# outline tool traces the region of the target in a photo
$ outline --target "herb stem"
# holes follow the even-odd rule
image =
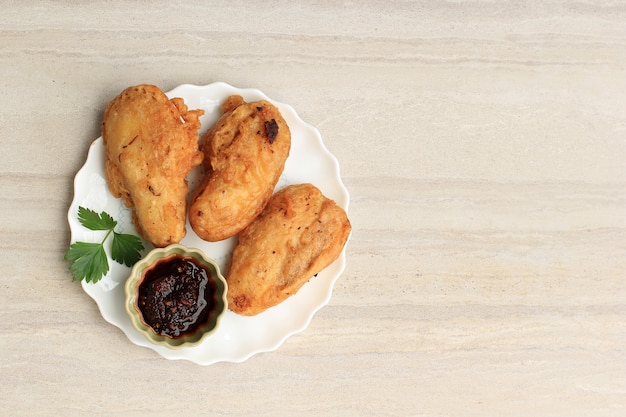
[[[101,242],[100,244],[103,245],[104,243],[112,232],[113,232],[113,228],[112,228],[108,230],[105,236]]]

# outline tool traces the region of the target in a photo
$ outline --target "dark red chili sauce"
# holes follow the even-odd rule
[[[159,261],[144,273],[144,277],[138,288],[138,307],[143,317],[144,322],[160,335],[176,338],[193,333],[208,320],[209,314],[214,307],[216,287],[211,277],[211,272],[192,258],[175,255]]]

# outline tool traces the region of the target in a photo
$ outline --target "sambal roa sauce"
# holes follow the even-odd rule
[[[175,255],[159,261],[144,273],[144,277],[138,288],[138,307],[143,317],[144,322],[152,328],[159,335],[175,338],[194,333],[197,329],[207,321],[209,315],[215,304],[214,300],[216,288],[208,270],[190,257]]]

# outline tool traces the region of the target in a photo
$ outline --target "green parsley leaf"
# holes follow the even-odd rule
[[[101,230],[107,232],[101,242],[97,243],[77,242],[73,243],[65,254],[64,259],[72,262],[69,268],[75,281],[97,282],[109,272],[109,264],[104,245],[109,236],[113,233],[113,238],[111,246],[111,258],[117,262],[130,267],[141,258],[141,252],[144,248],[142,241],[139,237],[129,234],[116,233],[114,229],[118,223],[106,212],[97,213],[92,210],[79,206],[78,213],[78,219],[83,226],[90,230]]]
[[[112,259],[119,263],[123,264],[130,267],[140,259],[141,259],[141,252],[144,248],[141,239],[134,235],[128,234],[122,234],[114,232],[111,250],[111,255]]]
[[[90,230],[112,230],[118,224],[110,215],[103,211],[100,215],[94,211],[83,207],[79,207],[78,212],[78,218],[81,224]]]
[[[88,282],[98,282],[109,270],[109,266],[106,254],[102,243],[96,243],[76,242],[70,246],[70,248],[65,255],[65,260],[72,261],[70,268],[73,280],[78,281],[84,279]]]

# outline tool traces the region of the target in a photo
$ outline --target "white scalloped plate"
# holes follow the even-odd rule
[[[83,290],[95,300],[104,319],[122,330],[133,343],[150,348],[169,360],[185,359],[201,365],[209,365],[220,361],[241,362],[258,353],[275,350],[290,336],[306,328],[316,311],[328,303],[335,282],[345,268],[345,248],[337,260],[302,287],[299,292],[282,303],[256,316],[250,317],[240,316],[228,311],[216,332],[195,347],[173,350],[152,344],[132,327],[124,308],[124,282],[131,269],[109,259],[110,272],[96,284],[82,282]],[[201,136],[221,115],[220,105],[230,95],[239,94],[247,101],[265,99],[277,105],[290,128],[292,136],[291,150],[277,189],[290,184],[309,182],[314,184],[328,197],[334,200],[347,211],[350,196],[340,178],[339,165],[335,157],[327,150],[317,129],[302,121],[291,106],[270,99],[257,89],[240,89],[221,82],[204,86],[182,85],[167,93],[169,97],[182,97],[190,109],[203,109]],[[96,242],[102,239],[102,232],[89,231],[80,224],[77,217],[78,207],[83,206],[98,212],[106,211],[118,221],[117,232],[136,233],[128,210],[121,201],[110,194],[104,175],[104,148],[101,136],[92,143],[85,164],[76,175],[74,183],[74,197],[68,212],[72,243],[77,241]],[[236,238],[213,243],[201,240],[187,224],[187,235],[180,244],[198,248],[217,261],[225,273]],[[189,176],[190,190],[196,185],[199,173],[195,171]]]

